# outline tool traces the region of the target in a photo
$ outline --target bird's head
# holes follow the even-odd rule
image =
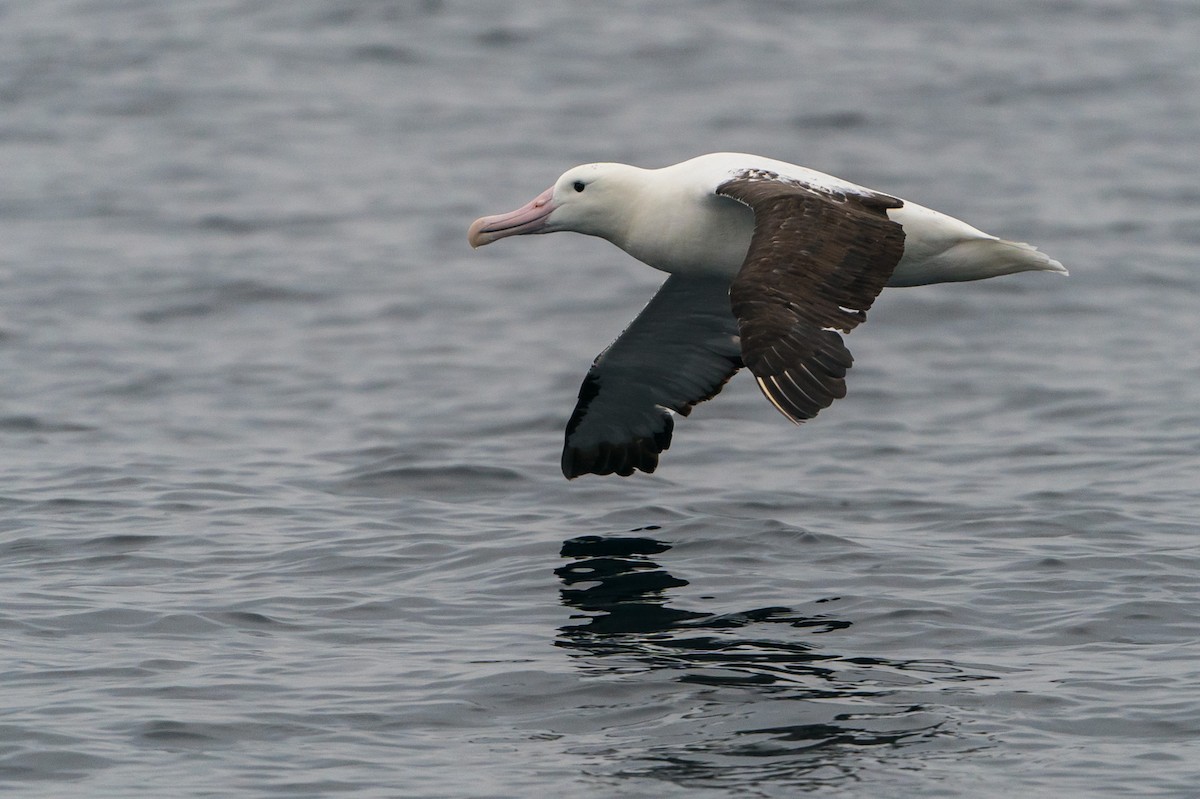
[[[560,231],[573,231],[619,241],[628,222],[637,188],[636,174],[645,171],[623,164],[597,163],[574,167],[566,172],[549,188],[525,205],[511,212],[477,219],[469,228],[468,237],[471,247],[478,247],[509,236]]]

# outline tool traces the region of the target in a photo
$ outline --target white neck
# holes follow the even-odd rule
[[[637,182],[622,210],[625,223],[619,235],[607,238],[632,256],[659,270],[675,274],[716,274],[732,278],[741,266],[748,249],[754,222],[753,213],[740,203],[715,195],[709,182],[690,181],[671,167],[655,170],[641,170]]]

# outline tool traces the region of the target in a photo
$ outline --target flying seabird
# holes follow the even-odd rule
[[[748,367],[769,402],[795,424],[811,418],[846,393],[844,378],[853,360],[841,337],[863,322],[872,302],[885,286],[911,286],[981,279],[1030,270],[1068,274],[1063,265],[1026,244],[1003,240],[929,208],[800,166],[748,154],[712,153],[657,170],[615,163],[593,163],[572,168],[528,204],[510,213],[479,218],[469,227],[469,242],[475,248],[514,235],[571,231],[602,237],[645,263],[670,275],[657,293],[623,333],[596,358],[581,387],[576,406],[567,424],[561,469],[568,480],[587,473],[630,475],[636,470],[653,472],[671,439],[674,413],[687,416],[693,406],[716,395],[739,368]]]

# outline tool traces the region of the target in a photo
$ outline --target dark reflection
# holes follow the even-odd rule
[[[670,550],[670,544],[644,535],[659,528],[632,530],[643,535],[576,538],[565,541],[560,554],[570,561],[556,570],[563,603],[573,611],[571,623],[560,628],[557,645],[572,651],[585,671],[626,681],[641,674],[669,674],[677,684],[698,686],[704,693],[685,695],[680,707],[673,706],[677,698],[648,687],[664,718],[677,719],[659,729],[643,729],[619,774],[629,777],[652,777],[688,786],[733,788],[768,783],[808,790],[856,779],[864,747],[871,747],[873,765],[904,752],[961,752],[984,744],[959,736],[940,706],[913,701],[914,697],[935,696],[948,684],[993,677],[965,673],[961,667],[945,660],[909,661],[837,654],[831,645],[852,623],[816,609],[804,614],[787,607],[762,607],[734,613],[714,614],[672,606],[670,593],[689,584],[666,570],[654,559]],[[836,607],[837,597],[814,600],[822,611]]]
[[[590,614],[588,622],[577,627],[563,628],[566,633],[585,631],[590,634],[649,632],[668,629],[688,619],[703,618],[705,614],[668,608],[663,594],[666,590],[687,585],[686,581],[673,577],[647,557],[668,550],[670,545],[647,538],[589,536],[565,541],[560,554],[577,560],[554,571],[567,587],[560,591],[565,604]]]
[[[850,623],[822,615],[802,616],[785,607],[764,607],[731,614],[712,614],[669,607],[666,592],[689,583],[668,573],[650,557],[667,551],[671,545],[651,538],[586,536],[565,541],[560,554],[574,560],[554,571],[566,586],[560,591],[564,604],[583,612],[572,616],[585,621],[561,627],[559,645],[597,655],[629,654],[650,666],[681,668],[680,681],[714,684],[772,684],[800,665],[810,674],[824,674],[819,664],[832,656],[814,652],[808,643],[797,641],[747,641],[743,636],[719,635],[752,625],[771,624],[810,629],[814,634],[848,627]],[[650,526],[632,532],[642,532],[658,529]]]

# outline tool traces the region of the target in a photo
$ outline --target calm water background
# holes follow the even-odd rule
[[[0,791],[19,797],[514,797],[519,796],[1196,797],[1200,775],[1200,6],[1188,0],[552,3],[329,0],[164,3],[51,0],[0,5]],[[658,475],[564,482],[557,468],[562,429],[587,365],[650,296],[659,277],[603,242],[563,234],[468,250],[464,229],[474,217],[523,204],[574,163],[609,159],[658,166],[711,150],[745,150],[803,163],[948,211],[994,233],[1035,242],[1074,272],[886,292],[850,343],[857,357],[848,398],[802,429],[787,425],[743,376],[684,421]]]

